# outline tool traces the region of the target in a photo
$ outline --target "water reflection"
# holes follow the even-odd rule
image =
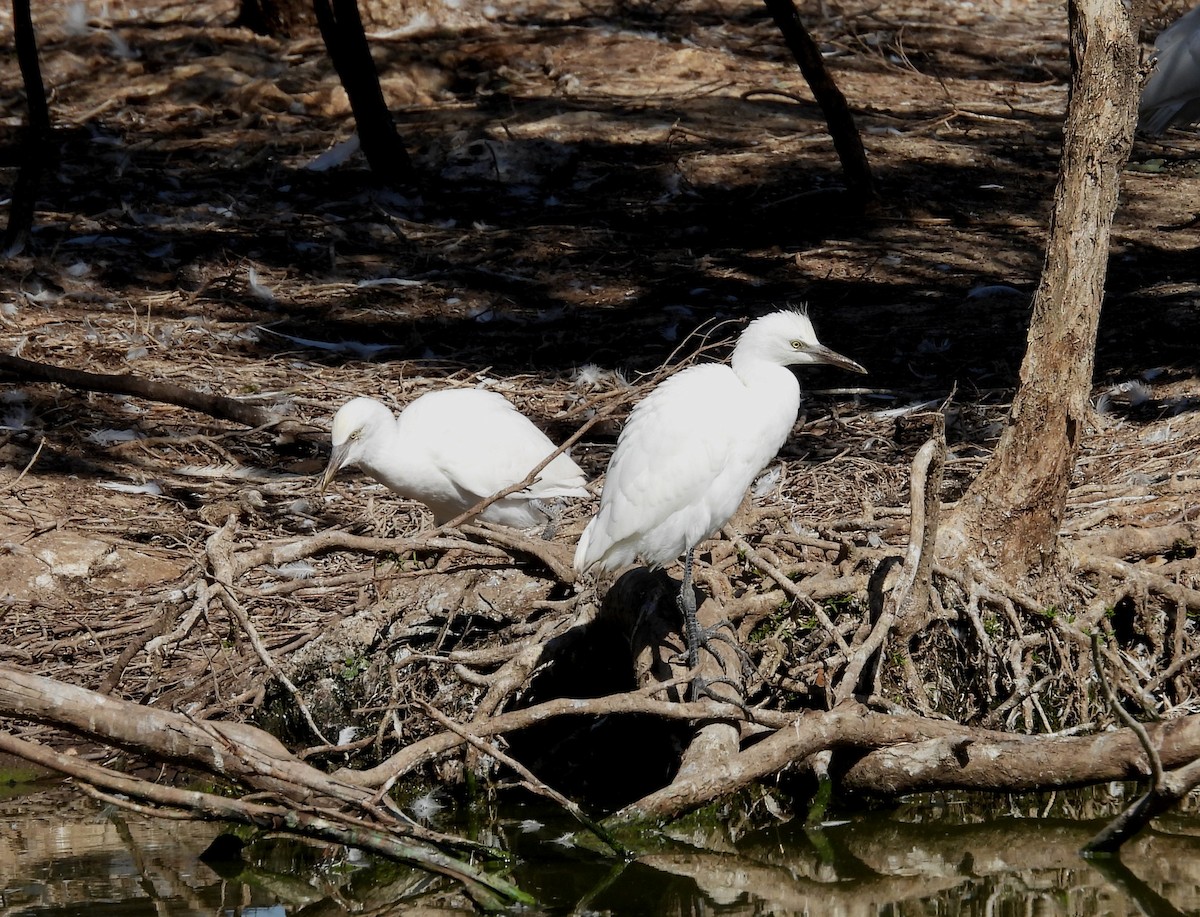
[[[1200,818],[1176,815],[1134,842],[1120,861],[1086,863],[1076,853],[1099,823],[1049,817],[955,818],[929,807],[892,810],[809,831],[794,822],[733,837],[727,828],[692,828],[629,863],[615,863],[573,839],[574,826],[544,809],[521,808],[489,826],[486,841],[510,848],[519,856],[512,878],[542,902],[545,913],[605,913],[617,915],[768,914],[875,915],[1174,915],[1200,912]],[[342,848],[259,837],[232,866],[202,862],[200,857],[222,826],[191,821],[168,821],[100,807],[60,786],[52,791],[0,801],[0,916],[161,917],[341,917],[348,914],[475,913],[470,902],[451,882],[407,868],[368,859]],[[448,806],[442,828],[462,831]]]

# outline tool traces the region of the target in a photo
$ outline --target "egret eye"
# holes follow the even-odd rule
[[[790,346],[795,350],[803,350],[803,343],[799,339],[790,341]]]
[[[363,432],[361,428],[354,430],[350,435],[350,440],[359,440],[361,437]]]

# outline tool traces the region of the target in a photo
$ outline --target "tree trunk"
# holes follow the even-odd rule
[[[313,0],[313,8],[326,47],[351,104],[362,149],[372,172],[381,182],[394,186],[414,183],[414,175],[408,154],[397,132],[385,100],[366,37],[356,0],[331,0]]]
[[[764,0],[766,7],[773,17],[823,113],[841,163],[848,190],[857,201],[864,203],[875,198],[874,182],[861,138],[845,98],[826,69],[820,50],[803,24],[793,0]]]
[[[1137,102],[1137,30],[1120,0],[1071,0],[1068,7],[1072,53],[1072,84],[1045,263],[1037,292],[1017,394],[994,456],[958,504],[947,527],[960,539],[949,550],[980,555],[1010,579],[1035,579],[1052,570],[1073,467],[1086,426],[1097,329],[1108,259],[1110,232],[1118,198],[1121,172],[1131,149]]]
[[[12,6],[14,29],[14,40],[25,92],[29,119],[18,176],[10,197],[9,218],[0,248],[5,258],[15,255],[23,249],[31,231],[40,181],[51,151],[49,142],[51,126],[47,99],[41,75],[34,27],[32,22],[30,0],[13,0]]]

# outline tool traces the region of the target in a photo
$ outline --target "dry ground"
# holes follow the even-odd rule
[[[821,369],[804,374],[808,420],[783,450],[783,476],[761,488],[742,534],[777,551],[784,534],[800,567],[830,560],[828,544],[875,550],[906,543],[908,466],[923,437],[898,418],[920,405],[946,402],[950,450],[944,498],[952,501],[987,456],[1015,382],[1055,176],[1068,65],[1061,3],[810,3],[803,11],[858,119],[884,202],[869,220],[854,219],[838,196],[839,170],[819,113],[762,7],[749,0],[582,4],[463,2],[376,15],[369,28],[386,95],[426,184],[409,195],[374,188],[360,156],[336,153],[352,130],[346,101],[317,40],[276,41],[231,28],[233,2],[171,3],[44,4],[34,13],[62,156],[47,181],[30,246],[0,267],[0,347],[30,359],[102,372],[129,373],[256,400],[312,426],[287,435],[243,429],[169,406],[6,378],[0,432],[0,658],[130,697],[209,714],[245,716],[261,703],[270,673],[238,624],[208,603],[214,531],[235,554],[336,529],[377,536],[413,535],[429,524],[422,511],[349,477],[323,502],[314,493],[329,415],[350,395],[371,394],[399,406],[431,387],[482,384],[502,390],[559,440],[577,429],[597,402],[635,395],[662,365],[695,354],[698,327],[728,339],[737,320],[782,303],[807,303],[824,341],[872,370],[863,381]],[[236,568],[236,596],[276,662],[324,667],[310,700],[327,726],[367,718],[381,742],[390,724],[377,714],[415,691],[466,717],[487,685],[454,680],[447,668],[392,668],[410,653],[441,653],[519,638],[573,608],[574,594],[518,549],[517,562],[460,551],[402,554],[346,550]],[[1076,474],[1068,534],[1193,520],[1196,510],[1198,297],[1195,138],[1174,134],[1164,145],[1139,143],[1125,181],[1098,353],[1095,426]],[[1077,724],[1084,716],[1031,708],[1018,665],[968,704],[974,718],[1024,716],[1027,728]],[[1,57],[3,162],[11,186],[24,107],[13,53]],[[808,626],[761,614],[742,629],[796,655]],[[589,472],[602,473],[613,440],[611,428],[592,431],[574,451]],[[716,549],[710,559],[743,591],[760,579],[735,551]],[[1200,573],[1183,545],[1152,563],[1186,586]],[[765,674],[803,697],[808,673],[777,662]],[[558,540],[569,548],[590,507],[576,506]],[[1161,707],[1190,710],[1191,680],[1182,681]],[[861,594],[831,603],[831,614],[861,616]],[[371,670],[370,690],[338,696]],[[1148,32],[1180,10],[1161,7]],[[340,641],[316,639],[349,621]]]

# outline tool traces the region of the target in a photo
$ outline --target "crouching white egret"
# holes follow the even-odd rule
[[[655,569],[684,556],[683,582],[679,600],[686,630],[689,669],[696,669],[700,644],[706,640],[698,628],[692,578],[694,547],[715,533],[734,515],[751,483],[783,445],[795,423],[800,403],[800,387],[790,365],[828,364],[864,374],[866,369],[819,343],[809,319],[802,311],[780,311],[753,320],[740,335],[729,364],[705,364],[684,369],[664,381],[633,409],[608,466],[598,513],[582,533],[574,559],[575,570],[613,571],[640,558]]]
[[[1138,131],[1151,136],[1162,134],[1172,124],[1185,125],[1200,120],[1200,5],[1189,11],[1160,34],[1155,43],[1155,66],[1143,89],[1139,102]]]
[[[332,454],[319,486],[322,494],[341,468],[355,465],[400,496],[426,504],[439,526],[491,495],[521,481],[556,448],[553,442],[501,394],[478,389],[452,389],[427,393],[414,400],[397,417],[381,402],[359,396],[338,409],[332,424]],[[565,452],[550,461],[529,487],[494,502],[479,514],[481,520],[521,528],[542,525],[551,515],[544,502],[560,498],[589,496],[583,471]]]

